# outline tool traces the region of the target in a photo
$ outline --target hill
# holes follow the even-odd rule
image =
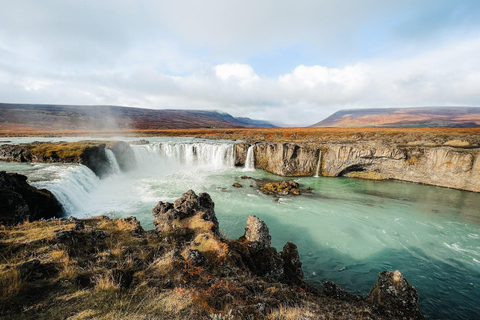
[[[129,107],[109,106],[48,105],[30,104],[12,104],[0,103],[0,128],[14,130],[97,130],[134,129],[138,130],[208,128],[239,128],[276,127],[269,122],[242,117],[234,117],[227,113],[221,111],[199,110],[186,110],[164,109],[159,110]]]
[[[480,108],[472,107],[423,107],[421,108],[387,108],[365,109],[355,109],[341,110],[336,112],[327,118],[311,126],[312,127],[361,127],[384,128],[471,128],[480,127]]]

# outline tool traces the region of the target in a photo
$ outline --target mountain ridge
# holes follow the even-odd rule
[[[234,117],[226,112],[215,110],[154,109],[104,105],[67,105],[45,104],[24,104],[0,103],[0,126],[5,128],[18,129],[30,128],[34,129],[65,130],[134,129],[140,130],[153,129],[180,129],[203,128],[243,128],[276,127],[268,121],[251,119],[244,117]]]
[[[416,107],[414,108],[376,108],[354,109],[343,109],[336,112],[323,120],[312,125],[309,127],[336,127],[340,128],[357,127],[388,128],[471,128],[480,127],[480,107]]]

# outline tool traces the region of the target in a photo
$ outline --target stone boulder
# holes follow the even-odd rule
[[[259,188],[264,194],[273,195],[290,195],[288,194],[296,195],[300,195],[302,192],[302,190],[297,182],[292,180],[290,181],[282,181],[278,182],[274,181],[267,182],[265,183],[261,181],[257,182]]]
[[[155,217],[153,222],[155,229],[159,232],[165,232],[184,227],[191,228],[195,227],[194,223],[191,219],[187,221],[186,219],[196,217],[200,220],[211,223],[209,228],[215,235],[219,235],[219,230],[218,221],[215,215],[214,204],[208,193],[201,193],[197,196],[194,191],[190,190],[185,193],[173,203],[164,202],[160,201],[152,211],[152,215]]]
[[[377,312],[391,318],[416,319],[424,319],[424,318],[419,308],[418,299],[418,294],[414,287],[410,285],[400,272],[398,271],[384,271],[379,274],[377,282],[370,292],[366,299],[370,303],[371,303]]]
[[[61,207],[54,195],[49,191],[45,189],[38,189],[28,184],[26,176],[14,173],[7,173],[1,170],[0,175],[0,223],[7,224],[15,224],[27,220],[49,219],[57,216],[61,214]]]

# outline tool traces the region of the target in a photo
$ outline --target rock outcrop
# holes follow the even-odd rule
[[[472,191],[480,192],[480,149],[449,144],[443,145],[425,145],[413,143],[405,144],[384,144],[380,140],[367,145],[360,142],[347,144],[337,143],[331,143],[311,144],[307,146],[298,145],[291,143],[259,143],[255,145],[255,168],[262,169],[271,173],[283,176],[314,176],[318,170],[319,175],[331,177],[343,176],[377,180],[393,179]],[[241,158],[235,161],[241,163]]]
[[[389,271],[384,271],[379,274],[377,282],[367,297],[367,301],[372,304],[377,312],[393,318],[414,319],[423,319],[423,316],[419,308],[418,301],[418,295],[416,291],[407,281],[398,270],[393,272]]]
[[[155,218],[153,223],[157,231],[162,232],[172,231],[176,229],[186,228],[193,229],[200,227],[205,231],[210,231],[217,236],[219,235],[219,228],[217,219],[215,215],[213,202],[208,193],[201,193],[197,196],[194,191],[189,190],[173,203],[165,203],[160,201],[152,211],[152,214]]]
[[[260,180],[256,182],[259,187],[260,191],[265,194],[274,195],[288,195],[290,194],[295,195],[299,195],[303,192],[298,183],[292,180],[288,181],[282,181],[278,182],[276,181],[264,182]]]
[[[81,142],[68,142],[46,143],[36,142],[25,144],[14,145],[6,144],[0,146],[0,160],[6,161],[29,162],[54,163],[77,163],[85,165],[93,171],[97,176],[102,177],[106,176],[112,173],[112,169],[111,164],[106,153],[107,148],[112,150],[122,171],[129,171],[135,168],[136,162],[133,150],[130,145],[124,142],[79,141]]]
[[[1,170],[0,175],[0,223],[7,224],[13,224],[29,220],[48,219],[56,216],[61,213],[61,209],[60,205],[53,194],[49,191],[45,189],[38,189],[28,184],[26,176],[14,173],[7,173]]]
[[[250,144],[244,143],[238,143],[236,144],[235,145],[235,166],[244,166],[246,160],[248,149],[250,146]]]

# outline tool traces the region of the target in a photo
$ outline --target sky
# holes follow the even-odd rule
[[[310,125],[341,109],[376,107],[456,106],[480,106],[480,1],[471,0],[335,0],[261,0],[220,1],[208,0],[114,0],[79,1],[67,0],[0,0],[0,102],[19,103],[100,105],[116,105],[160,109],[216,109],[238,116],[244,116],[289,125]]]

